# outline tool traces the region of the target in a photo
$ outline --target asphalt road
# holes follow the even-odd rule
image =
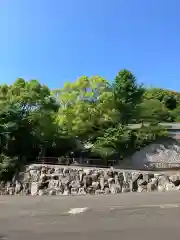
[[[93,239],[104,240],[108,239],[145,240],[155,239],[162,240],[171,239],[176,240],[180,240],[180,233],[179,229],[180,225],[179,219],[180,213],[180,192],[157,193],[132,193],[122,194],[118,196],[100,196],[70,197],[66,196],[62,197],[12,197],[0,196],[0,231],[1,239],[6,240],[10,239],[15,240],[68,240],[86,240]]]

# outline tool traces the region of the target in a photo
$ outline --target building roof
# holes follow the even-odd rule
[[[180,123],[178,122],[179,123],[175,123],[171,122],[173,123],[160,123],[160,125],[168,129],[179,130],[180,130]],[[129,126],[133,129],[134,127],[134,129],[139,128],[143,125],[141,124],[130,124]],[[147,126],[150,124],[148,123],[143,124],[146,126]]]

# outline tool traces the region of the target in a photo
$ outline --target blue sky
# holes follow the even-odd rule
[[[113,80],[118,71],[123,68],[131,70],[137,77],[138,81],[148,85],[158,86],[175,90],[180,91],[180,13],[179,15],[180,4],[180,0],[50,0],[0,0],[0,83],[12,83],[16,78],[21,77],[27,79],[38,79],[43,83],[48,84],[50,88],[55,88],[62,87],[64,82],[68,80],[72,81],[78,77],[84,75],[100,75],[109,80]]]

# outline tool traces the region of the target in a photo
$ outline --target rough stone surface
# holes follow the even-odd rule
[[[27,167],[25,174],[21,174],[22,178],[18,180],[4,184],[2,181],[0,184],[0,194],[17,195],[27,195],[29,194],[33,196],[40,195],[40,196],[47,195],[85,195],[90,194],[101,195],[126,193],[131,191],[132,192],[172,191],[176,191],[180,190],[180,173],[174,174],[168,175],[168,174],[136,172],[127,171],[123,171],[119,169],[100,169],[96,168],[92,169],[71,167],[64,167],[62,166],[54,167],[50,165],[44,166],[30,165],[32,166]]]
[[[179,167],[180,165],[180,141],[177,141],[173,139],[168,138],[160,143],[153,143],[149,145],[132,155],[129,159],[125,159],[124,164],[125,167],[128,163],[128,165],[136,169],[142,169],[146,166],[147,167],[149,166],[157,168],[164,168]]]

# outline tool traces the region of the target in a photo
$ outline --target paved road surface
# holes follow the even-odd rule
[[[167,240],[171,239],[176,240],[180,240],[180,192],[169,192],[165,193],[132,193],[122,194],[118,196],[97,196],[75,197],[10,197],[0,196],[0,234],[3,240],[13,239],[14,240],[73,240],[108,240],[115,240],[119,239],[134,240],[153,240]]]

